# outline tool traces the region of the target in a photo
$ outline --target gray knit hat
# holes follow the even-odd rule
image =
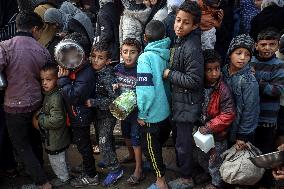
[[[230,44],[228,51],[227,50],[227,55],[230,56],[233,51],[238,48],[244,48],[248,50],[250,53],[252,57],[254,49],[255,44],[254,41],[249,35],[245,34],[240,34],[242,35],[239,35],[233,38]]]

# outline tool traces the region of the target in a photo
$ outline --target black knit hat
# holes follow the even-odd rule
[[[250,53],[252,57],[254,49],[255,44],[253,40],[249,35],[245,34],[240,34],[242,35],[239,35],[233,38],[230,44],[228,51],[227,50],[227,55],[230,56],[235,49],[240,48],[244,48],[248,50]]]

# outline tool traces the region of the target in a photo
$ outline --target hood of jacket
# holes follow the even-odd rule
[[[163,40],[155,41],[150,43],[145,47],[144,52],[150,51],[153,52],[158,55],[163,59],[167,61],[169,60],[170,56],[170,49],[169,51],[171,41],[170,38],[166,37],[168,38],[161,39]]]
[[[132,17],[138,20],[143,24],[145,24],[151,12],[151,8],[146,8],[144,9],[136,10],[132,10],[126,9],[124,12],[124,16],[131,17]]]

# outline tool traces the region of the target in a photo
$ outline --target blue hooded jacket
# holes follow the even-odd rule
[[[166,38],[161,40],[152,42],[148,44],[145,48],[144,53],[141,54],[138,59],[137,72],[137,83],[136,87],[137,103],[139,111],[138,118],[142,119],[148,123],[157,123],[166,119],[170,114],[170,108],[169,104],[170,90],[169,83],[163,80],[163,72],[168,66],[170,56],[170,52],[169,48],[171,42],[169,38]]]

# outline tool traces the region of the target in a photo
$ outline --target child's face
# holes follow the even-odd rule
[[[97,71],[101,70],[102,69],[111,62],[110,58],[109,60],[107,56],[107,51],[98,51],[94,50],[91,55],[91,59],[92,67]]]
[[[41,71],[40,73],[41,83],[43,90],[43,91],[48,92],[52,91],[57,85],[57,73],[53,73],[55,72],[51,70],[46,70],[48,71]]]
[[[175,32],[178,37],[182,37],[188,35],[191,31],[195,30],[198,26],[198,24],[194,24],[193,20],[193,16],[191,14],[181,10],[177,13],[176,17],[174,27]]]
[[[213,84],[217,82],[221,75],[220,67],[220,63],[218,62],[211,62],[213,63],[209,63],[205,64],[205,71],[206,83],[211,84]]]
[[[261,9],[261,5],[263,0],[256,0],[254,1],[257,8]]]
[[[279,48],[279,44],[278,40],[259,40],[256,44],[256,49],[258,52],[259,57],[262,58],[267,59],[272,57],[278,49]]]
[[[249,51],[245,48],[238,48],[234,50],[230,56],[231,64],[229,65],[235,69],[233,70],[239,70],[243,68],[249,61],[251,57],[251,55]]]
[[[133,67],[135,65],[139,55],[138,50],[135,46],[125,45],[123,45],[121,49],[121,53],[124,63],[126,67]]]

